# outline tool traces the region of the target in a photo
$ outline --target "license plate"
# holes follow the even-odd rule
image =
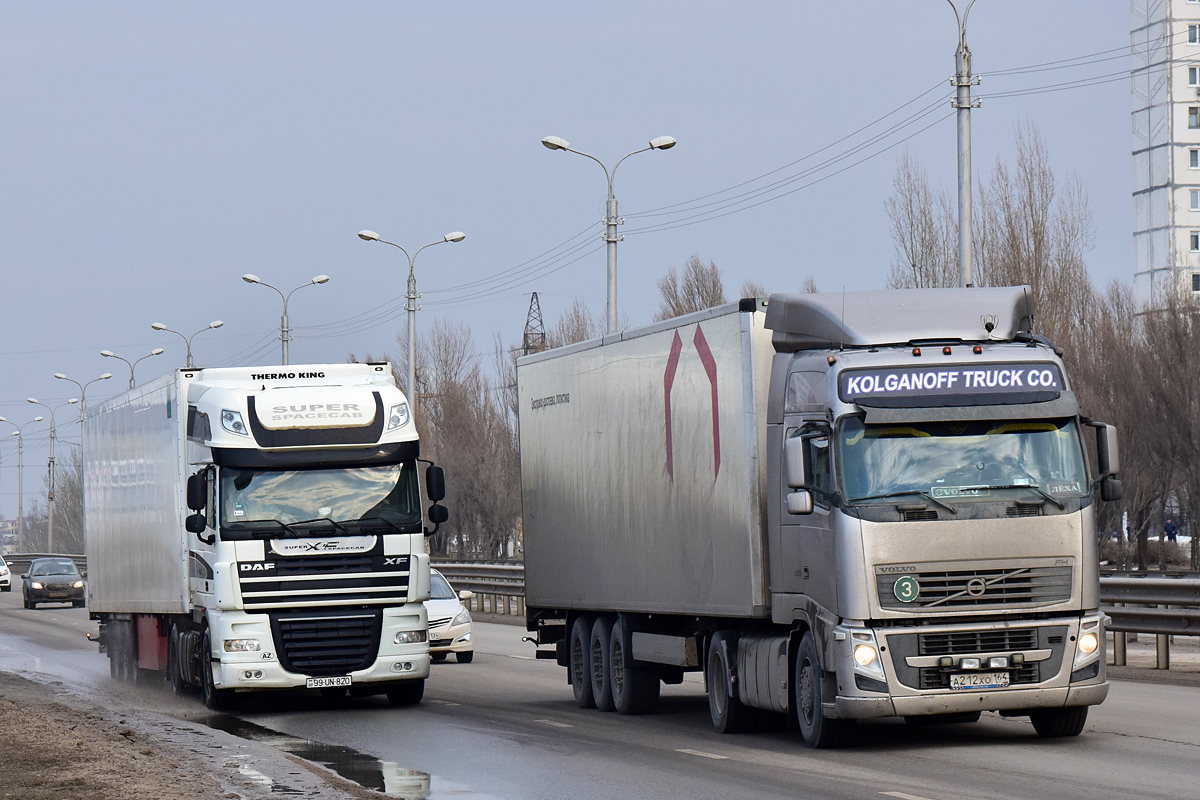
[[[325,677],[307,678],[306,683],[307,688],[347,687],[351,685],[351,676],[332,676],[330,677]]]
[[[440,642],[441,638],[440,634],[436,633],[429,633],[429,642]]]
[[[974,672],[970,673],[958,673],[950,675],[950,689],[955,690],[970,690],[1004,688],[1010,686],[1010,676],[1008,672]]]

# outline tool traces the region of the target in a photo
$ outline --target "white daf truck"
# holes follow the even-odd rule
[[[1058,350],[1034,331],[1028,290],[1017,287],[783,295],[747,300],[597,340],[524,357],[518,361],[527,624],[546,657],[565,667],[578,705],[628,713],[652,711],[662,682],[679,683],[685,671],[704,671],[713,725],[721,732],[744,730],[764,712],[787,714],[811,747],[839,744],[859,719],[900,716],[915,724],[975,721],[983,710],[1028,717],[1042,737],[1080,734],[1089,707],[1105,699],[1104,616],[1099,610],[1096,503],[1120,497],[1115,431],[1081,416]],[[1096,456],[1090,457],[1083,436],[1088,427],[1096,429]]]
[[[429,668],[425,601],[430,595],[430,571],[423,540],[447,519],[443,470],[420,459],[418,437],[408,400],[396,386],[387,363],[178,370],[89,409],[84,424],[86,550],[90,615],[100,622],[99,646],[108,654],[112,676],[131,680],[155,670],[166,674],[177,693],[197,686],[210,709],[231,707],[240,692],[316,687],[328,695],[385,693],[396,706],[420,702]]]

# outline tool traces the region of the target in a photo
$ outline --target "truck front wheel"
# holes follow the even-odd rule
[[[1088,706],[1073,706],[1060,708],[1031,711],[1030,720],[1038,736],[1044,738],[1056,738],[1077,736],[1084,730],[1088,712]]]
[[[423,699],[425,679],[415,679],[401,682],[388,689],[386,695],[391,704],[398,707],[415,705]]]
[[[596,704],[591,684],[590,637],[594,619],[588,615],[581,615],[575,619],[571,629],[569,641],[568,664],[569,676],[576,703],[581,708],[594,708]]]
[[[234,691],[229,689],[218,689],[215,685],[213,676],[212,651],[210,633],[207,628],[203,635],[199,655],[199,673],[201,677],[204,704],[209,710],[220,711],[231,710],[236,707],[236,699]]]
[[[830,748],[840,746],[848,736],[853,721],[826,718],[823,713],[824,689],[823,685],[824,671],[821,665],[813,634],[809,631],[803,635],[796,658],[792,691],[800,730],[806,745],[815,748]]]

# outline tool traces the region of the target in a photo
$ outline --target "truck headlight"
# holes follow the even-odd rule
[[[391,406],[389,412],[387,430],[390,431],[397,429],[409,423],[410,415],[409,407],[407,401],[399,404]]]
[[[869,645],[861,644],[856,646],[853,652],[853,656],[856,663],[860,666],[865,667],[871,664],[877,659],[878,655],[876,649]]]
[[[461,611],[455,616],[451,623],[452,626],[464,625],[470,623],[472,618],[468,609],[463,607]]]
[[[426,642],[426,630],[414,630],[412,631],[399,631],[394,636],[394,644],[410,644]]]
[[[1099,642],[1096,633],[1084,633],[1079,637],[1078,644],[1078,649],[1082,654],[1089,655],[1097,650]]]
[[[249,436],[249,432],[244,422],[241,412],[235,410],[223,409],[221,412],[221,422],[224,429],[238,435]]]
[[[261,649],[260,642],[255,639],[228,639],[223,642],[224,651],[229,652],[256,652]]]

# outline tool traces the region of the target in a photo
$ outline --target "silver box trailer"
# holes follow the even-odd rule
[[[1041,736],[1078,735],[1089,707],[1106,697],[1095,529],[1096,501],[1119,498],[1115,431],[1081,416],[1058,350],[1035,332],[1027,287],[783,295],[737,303],[518,360],[527,626],[563,667],[580,706],[640,714],[654,708],[661,682],[680,682],[684,671],[704,669],[714,727],[725,733],[745,728],[762,712],[787,713],[813,747],[838,743],[858,719],[893,716],[967,722],[986,710],[1030,718]],[[1087,425],[1097,429],[1096,459],[1088,458],[1080,434]]]

